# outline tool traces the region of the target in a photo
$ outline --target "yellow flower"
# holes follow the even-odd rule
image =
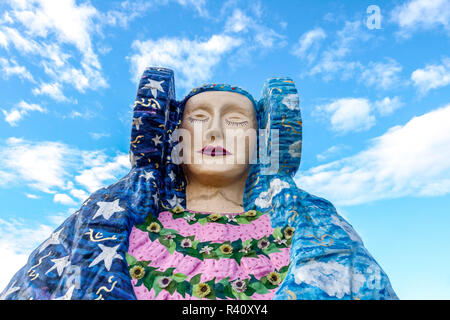
[[[211,289],[208,284],[204,283],[199,283],[194,289],[194,293],[201,298],[205,297],[206,296],[211,293]]]
[[[295,229],[296,228],[290,227],[286,227],[284,231],[284,235],[285,239],[291,239],[293,236]]]
[[[161,228],[159,224],[155,222],[153,222],[147,227],[147,231],[155,233],[159,233]]]
[[[219,247],[221,252],[228,255],[232,253],[233,249],[232,248],[229,244],[224,244]]]
[[[139,279],[143,278],[144,274],[145,276],[145,271],[143,267],[141,266],[134,266],[134,267],[130,269],[130,273],[131,277],[138,280]]]
[[[255,217],[257,213],[256,210],[249,210],[247,211],[246,211],[244,215],[248,217]]]
[[[275,272],[271,272],[267,277],[267,279],[271,284],[275,285],[279,285],[281,281],[281,278],[279,273]]]
[[[216,213],[214,213],[210,215],[209,214],[208,219],[211,221],[215,221],[219,220],[222,216],[223,215]]]
[[[185,211],[183,207],[180,205],[178,205],[172,209],[172,212],[175,214],[179,214],[184,212]]]

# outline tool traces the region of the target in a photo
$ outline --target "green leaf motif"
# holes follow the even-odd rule
[[[283,237],[283,235],[279,227],[275,228],[275,229],[272,235],[273,235],[273,236],[276,240],[277,238],[282,239]]]
[[[170,295],[174,295],[173,294],[177,288],[177,283],[174,281],[172,281],[168,286],[166,289],[170,294]]]
[[[161,276],[155,277],[155,280],[154,280],[152,288],[153,288],[155,292],[155,296],[156,298],[161,291],[162,291],[162,288],[159,287],[158,282],[159,279],[163,277]]]
[[[170,240],[169,245],[169,247],[167,249],[169,253],[173,254],[175,252],[176,248],[176,243],[172,240]]]
[[[171,276],[173,272],[176,268],[173,267],[171,268],[166,269],[163,273],[163,276],[169,277]]]
[[[256,293],[261,294],[266,294],[270,292],[261,282],[255,282],[250,284],[250,287],[254,289]]]
[[[187,275],[180,273],[175,273],[172,277],[173,280],[179,283],[184,281],[187,277]]]
[[[145,287],[149,290],[151,290],[153,287],[155,278],[155,274],[153,273],[148,273],[145,277],[143,283]]]
[[[126,261],[129,266],[136,264],[137,260],[137,259],[130,255],[131,254],[126,253]]]
[[[195,275],[194,277],[192,277],[190,281],[189,281],[191,285],[195,285],[199,283],[200,281],[201,274],[199,274]]]
[[[185,281],[178,283],[177,288],[177,292],[179,292],[182,296],[184,299],[186,292],[186,291],[189,285],[189,283]]]
[[[250,221],[249,221],[247,217],[240,216],[236,218],[236,221],[240,224],[249,224],[252,222]]]

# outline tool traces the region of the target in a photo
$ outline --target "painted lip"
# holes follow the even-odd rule
[[[231,153],[224,148],[220,146],[216,146],[208,145],[209,146],[205,146],[201,151],[197,151],[200,153],[206,155],[213,156],[222,156],[231,155]]]

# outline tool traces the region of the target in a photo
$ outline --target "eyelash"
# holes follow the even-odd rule
[[[226,124],[228,125],[239,126],[244,127],[248,125],[248,121],[238,122],[231,121],[227,120],[225,120]]]
[[[244,121],[240,122],[230,121],[226,119],[225,120],[226,124],[229,125],[233,126],[244,127],[248,125],[248,121]],[[209,118],[201,119],[196,119],[189,117],[188,120],[192,123],[201,123],[205,122],[209,120]]]
[[[202,123],[208,120],[208,118],[202,119],[196,119],[189,117],[188,120],[192,123]]]

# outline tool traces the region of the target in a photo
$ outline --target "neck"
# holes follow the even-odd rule
[[[186,187],[186,193],[187,209],[195,211],[226,213],[240,213],[244,211],[243,204],[243,197],[245,185],[248,174],[248,172],[241,177],[227,184],[221,185],[206,183],[191,176],[188,177],[188,183]],[[215,178],[211,177],[211,180],[220,181],[220,178]]]

